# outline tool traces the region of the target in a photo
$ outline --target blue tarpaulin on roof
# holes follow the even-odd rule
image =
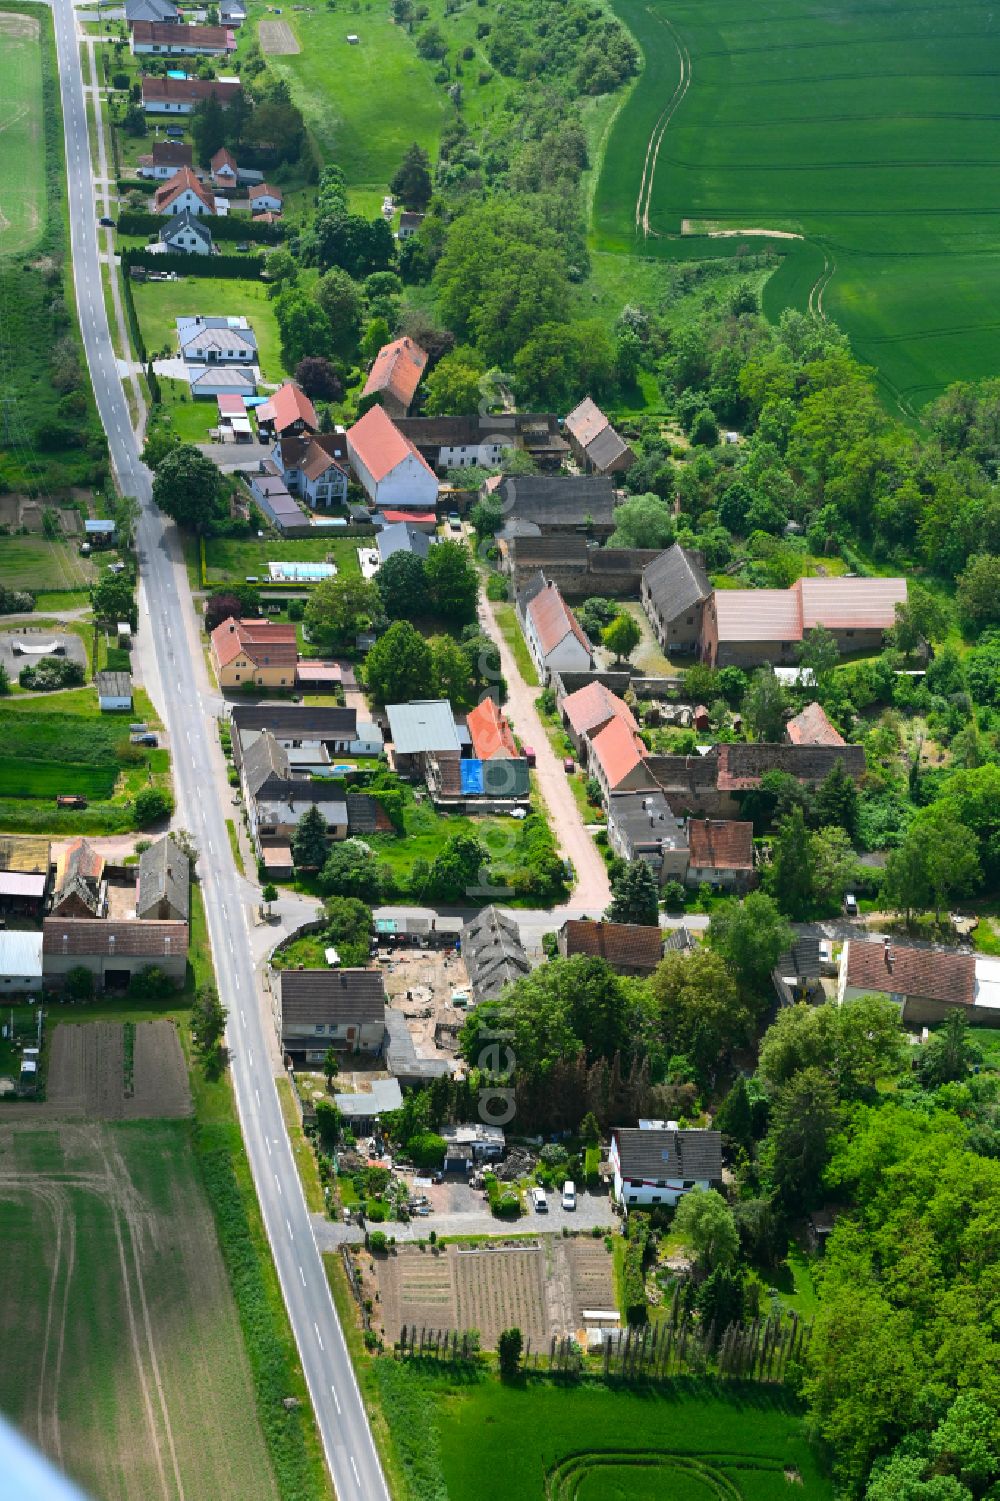
[[[483,764],[481,760],[473,758],[460,760],[460,780],[461,790],[464,795],[481,795],[484,789],[483,774]]]

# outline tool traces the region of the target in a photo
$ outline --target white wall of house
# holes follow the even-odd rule
[[[161,164],[153,166],[141,166],[136,170],[139,176],[148,179],[154,179],[159,181],[168,180],[176,174],[180,169],[179,165]]]
[[[212,254],[212,245],[201,236],[190,229],[180,229],[169,233],[164,243],[167,250],[185,253],[204,254]]]
[[[251,208],[253,212],[263,212],[268,211],[276,213],[280,213],[282,209],[282,200],[270,194],[262,194],[257,192],[250,195]]]
[[[350,460],[359,481],[373,502],[380,507],[389,508],[430,510],[436,505],[439,487],[437,479],[416,456],[409,454],[377,483],[349,443]]]
[[[346,502],[348,483],[347,474],[332,466],[316,479],[310,479],[305,476],[301,476],[300,493],[307,498],[314,508],[327,508],[333,504]]]
[[[212,211],[196,193],[190,188],[186,188],[159,211],[166,216],[175,216],[185,211],[189,212],[194,217],[211,216]]]
[[[193,113],[194,102],[189,100],[173,100],[151,99],[144,102],[144,111],[148,114],[173,114],[187,115]]]
[[[184,40],[167,44],[160,43],[136,42],[133,35],[131,41],[131,51],[136,55],[185,56],[205,55],[210,56],[225,56],[229,50],[224,46],[212,46]]]
[[[505,453],[513,446],[510,442],[484,442],[476,445],[441,445],[438,457],[438,467],[443,470],[473,467],[493,468],[498,466]]]
[[[615,1200],[624,1206],[626,1214],[632,1208],[645,1208],[662,1205],[673,1208],[684,1194],[695,1188],[708,1189],[711,1185],[709,1180],[690,1180],[668,1179],[656,1181],[648,1179],[640,1180],[623,1178],[618,1155],[617,1141],[613,1138],[609,1158],[613,1173],[613,1192]]]
[[[591,665],[590,655],[576,636],[571,631],[547,653],[543,651],[529,611],[523,621],[525,639],[543,681],[547,682],[553,672],[572,671],[588,671]]]

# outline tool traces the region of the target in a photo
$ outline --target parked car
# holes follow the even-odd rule
[[[86,798],[80,795],[57,795],[56,800],[57,807],[79,809],[84,809],[88,806]]]
[[[566,1211],[575,1211],[576,1205],[576,1191],[574,1182],[571,1180],[566,1180],[563,1185],[562,1192],[562,1208]]]
[[[109,216],[105,215],[100,217],[98,222],[100,226],[113,228],[115,221]]]
[[[859,910],[856,895],[849,893],[844,898],[844,911],[848,917],[858,917]]]
[[[567,774],[575,772],[575,760],[571,757],[565,757],[563,761],[563,769]]]
[[[450,529],[457,532],[461,530],[461,520],[458,512],[452,511],[448,513],[448,524]]]
[[[531,746],[525,745],[523,748],[523,755],[527,763],[529,768],[534,768],[536,764],[536,755],[535,751]]]
[[[535,1212],[540,1213],[548,1213],[548,1201],[544,1190],[540,1187],[532,1190],[532,1198]]]

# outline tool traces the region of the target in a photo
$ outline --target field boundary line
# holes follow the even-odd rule
[[[691,82],[691,65],[690,54],[685,44],[681,42],[675,28],[666,17],[657,17],[669,32],[677,53],[680,69],[680,76],[672,96],[658,117],[648,140],[638,198],[636,202],[635,221],[637,230],[641,229],[645,239],[652,234],[649,222],[649,213],[658,156],[663,137],[674,115],[687,93]]]
[[[53,1381],[52,1400],[53,1405],[52,1418],[53,1441],[60,1466],[63,1466],[63,1457],[61,1427],[59,1416],[59,1398],[68,1314],[70,1286],[75,1269],[76,1255],[76,1217],[70,1210],[67,1214],[68,1244],[64,1274],[63,1296]]]
[[[43,1445],[46,1425],[44,1412],[46,1379],[49,1362],[49,1353],[53,1316],[62,1250],[64,1210],[57,1194],[48,1184],[39,1184],[32,1190],[29,1184],[24,1184],[40,1198],[52,1215],[55,1233],[55,1243],[46,1314],[37,1392],[36,1421],[39,1445]]]

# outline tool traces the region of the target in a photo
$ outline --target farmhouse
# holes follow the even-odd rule
[[[701,634],[703,609],[712,592],[701,554],[675,544],[643,569],[640,588],[640,598],[658,641],[665,652],[695,652]]]
[[[290,687],[294,685],[298,652],[295,625],[260,620],[238,620],[231,617],[224,621],[210,634],[210,654],[220,686],[223,690],[251,683],[261,687]]]
[[[467,716],[467,728],[472,744],[473,756],[482,760],[516,757],[517,750],[510,724],[503,712],[492,698],[486,696]]]
[[[373,364],[362,393],[362,399],[375,398],[392,417],[405,417],[408,413],[428,361],[428,354],[409,337],[402,337],[381,348]]]
[[[215,216],[215,198],[198,180],[190,167],[184,166],[156,189],[152,202],[152,213],[159,215],[176,215],[185,214],[192,217]]]
[[[218,8],[220,22],[223,26],[237,28],[245,21],[247,13],[243,0],[221,0]]]
[[[313,509],[327,509],[346,502],[349,478],[348,474],[345,435],[342,430],[338,433],[282,437],[272,450],[272,459],[289,491],[306,500]]]
[[[600,785],[605,804],[612,793],[646,787],[649,783],[649,774],[644,764],[648,752],[639,734],[625,719],[615,716],[587,740],[588,753],[587,760],[588,767]]]
[[[718,1131],[702,1129],[680,1130],[675,1122],[640,1121],[638,1127],[613,1128],[609,1157],[613,1178],[613,1196],[627,1214],[632,1207],[646,1208],[661,1204],[673,1208],[682,1196],[693,1188],[706,1189],[720,1182],[722,1176],[721,1135]]]
[[[626,702],[598,680],[562,697],[558,705],[563,724],[579,756],[586,758],[588,737],[594,737],[615,718],[621,718],[633,733],[638,733],[639,726]]]
[[[277,215],[281,215],[283,204],[283,195],[280,189],[265,182],[251,187],[248,195],[252,213],[254,216],[266,213]]]
[[[412,443],[404,437],[381,406],[375,404],[347,431],[347,445],[351,466],[370,500],[379,508],[411,509],[426,512],[436,507],[439,485],[434,473]]]
[[[649,864],[658,883],[662,886],[671,880],[684,881],[687,873],[688,845],[684,822],[675,817],[663,792],[656,790],[639,790],[630,792],[613,792],[606,800],[609,845],[615,854],[628,861],[643,859]]]
[[[95,682],[97,690],[100,710],[104,712],[128,711],[132,706],[132,687],[130,673],[117,671],[102,671],[95,674]]]
[[[305,438],[317,434],[319,430],[319,422],[313,403],[298,384],[287,380],[269,398],[258,406],[256,413],[258,431],[261,441],[291,437]]]
[[[104,857],[83,838],[77,837],[65,846],[58,858],[50,915],[86,919],[106,917],[107,912],[107,886]]]
[[[397,238],[402,241],[412,238],[419,230],[424,220],[424,214],[411,211],[403,211],[400,216]]]
[[[602,959],[617,973],[626,975],[649,976],[661,962],[663,952],[662,935],[659,928],[626,923],[567,919],[557,933],[558,951],[564,957],[583,955]]]
[[[13,914],[36,918],[41,917],[49,889],[51,848],[48,840],[39,836],[0,834],[0,913]]]
[[[139,157],[137,163],[137,172],[140,177],[162,180],[170,179],[182,167],[193,168],[192,147],[187,143],[166,141],[156,141],[153,145],[152,152]]]
[[[176,318],[176,324],[180,353],[186,363],[218,365],[250,365],[257,360],[257,342],[252,328],[245,317],[190,316]]]
[[[476,1003],[497,998],[507,986],[530,972],[531,966],[521,942],[517,925],[494,906],[489,906],[464,925],[460,944]]]
[[[230,188],[236,185],[238,178],[238,170],[236,160],[228,149],[221,146],[217,152],[211,157],[209,167],[213,183],[222,188]]]
[[[500,500],[506,520],[534,523],[542,536],[579,532],[598,538],[609,536],[614,529],[615,492],[612,480],[604,476],[564,476],[535,474],[505,477],[487,492]]]
[[[805,634],[821,625],[833,634],[841,651],[880,651],[886,633],[895,623],[897,605],[907,601],[906,581],[900,578],[840,578],[801,578],[789,590],[717,590],[704,605],[699,655],[708,665],[752,667],[763,663],[794,662]]]
[[[377,1056],[384,1047],[386,995],[381,971],[371,969],[305,970],[291,969],[278,972],[274,977],[275,1018],[278,1035],[284,1052],[298,1062],[321,1063],[329,1046],[340,1052]]]
[[[703,883],[733,891],[746,891],[752,883],[754,874],[753,824],[748,822],[702,819],[691,819],[687,827],[689,863],[686,879],[688,885],[697,886]]]
[[[98,921],[49,917],[43,923],[43,970],[46,987],[60,989],[68,974],[80,966],[93,974],[98,989],[123,990],[127,988],[133,976],[152,966],[163,973],[177,986],[183,985],[186,977],[188,926],[185,922]]]
[[[187,922],[189,914],[190,859],[168,834],[150,846],[140,855],[137,888],[136,916],[142,920],[178,921]]]
[[[42,992],[43,976],[42,949],[44,936],[38,932],[0,930],[0,993],[5,996],[38,995]]]
[[[456,723],[450,702],[438,699],[386,706],[394,768],[402,774],[425,772],[428,756],[440,760],[450,757],[457,759],[461,756],[463,737]]]
[[[214,244],[211,232],[203,220],[183,209],[159,230],[159,243],[165,253],[201,254],[213,254]]]
[[[635,455],[628,445],[593,401],[588,396],[566,417],[564,427],[573,453],[586,472],[604,475],[624,473],[634,463]]]
[[[557,588],[539,571],[517,598],[517,610],[525,640],[544,684],[552,673],[562,671],[588,671],[594,667],[593,648],[572,612],[566,604]]]
[[[400,417],[395,419],[400,432],[413,443],[432,468],[440,472],[469,467],[496,468],[516,443],[516,428],[511,417],[505,414],[497,416],[479,416]]]
[[[902,1022],[913,1026],[942,1022],[951,1011],[958,1010],[971,1022],[1000,1027],[1000,961],[985,956],[895,944],[888,939],[881,943],[852,940],[844,944],[840,963],[837,998],[839,1003],[867,994],[886,994],[899,1008]]]
[[[224,110],[242,90],[239,81],[234,79],[222,79],[206,80],[191,78],[183,79],[145,75],[141,82],[143,109],[148,114],[167,114],[187,116],[192,114],[197,105],[209,98],[216,98]]]
[[[131,27],[130,49],[136,55],[185,56],[224,56],[236,50],[236,44],[231,32],[221,26],[179,25],[175,22],[137,21]]]
[[[322,749],[333,755],[352,754],[377,757],[383,750],[382,736],[376,724],[358,721],[356,709],[343,707],[273,703],[235,704],[230,711],[231,721],[237,734],[234,738],[234,752],[238,761],[240,745],[248,745],[251,737],[267,729],[282,748],[311,751]]]

